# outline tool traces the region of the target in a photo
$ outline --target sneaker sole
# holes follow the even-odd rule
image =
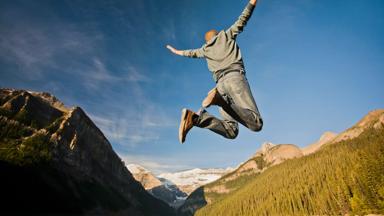
[[[184,141],[183,140],[183,132],[185,128],[185,124],[186,120],[185,122],[187,115],[187,109],[184,108],[182,111],[180,123],[179,130],[179,141],[182,145]]]

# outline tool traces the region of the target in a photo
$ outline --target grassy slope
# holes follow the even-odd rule
[[[328,146],[316,153],[302,158],[290,160],[267,170],[250,181],[246,181],[242,188],[232,193],[228,194],[219,201],[206,206],[198,211],[195,215],[287,215],[342,214],[351,213],[355,214],[384,213],[384,130],[369,129],[361,135],[353,140],[343,141],[334,145]]]

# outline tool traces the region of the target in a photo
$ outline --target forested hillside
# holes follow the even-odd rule
[[[373,213],[384,213],[384,127],[377,128],[371,127],[354,139],[346,140],[327,146],[315,153],[302,158],[292,159],[273,167],[258,175],[251,180],[245,181],[240,189],[226,195],[217,201],[212,203],[197,211],[196,215],[295,215],[312,215],[357,214],[361,215]]]

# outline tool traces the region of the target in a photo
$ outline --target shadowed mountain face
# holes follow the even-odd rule
[[[339,134],[327,132],[320,137],[319,141],[301,149],[291,144],[285,144],[275,145],[271,143],[264,143],[252,158],[243,163],[234,171],[211,183],[200,188],[191,194],[183,205],[178,210],[179,214],[186,215],[203,215],[238,215],[240,211],[245,215],[279,215],[348,214],[352,213],[359,214],[384,213],[384,184],[383,138],[384,124],[384,110],[376,110],[371,112],[354,126]]]
[[[78,214],[107,214],[142,215],[174,215],[173,210],[164,203],[148,194],[145,190],[133,177],[121,160],[113,150],[111,145],[102,133],[80,107],[68,109],[54,97],[47,93],[26,92],[22,90],[0,89],[0,170],[2,177],[0,182],[3,199],[1,212],[55,213]]]

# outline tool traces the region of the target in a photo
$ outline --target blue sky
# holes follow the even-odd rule
[[[73,0],[50,1],[38,0],[34,1],[2,0],[0,4],[0,86],[50,92],[69,106],[81,106],[102,130],[111,142],[114,148],[127,163],[135,162],[141,164],[157,173],[199,167],[220,167],[235,166],[249,158],[263,142],[288,143],[304,146],[316,141],[324,131],[340,132],[351,126],[371,110],[384,107],[384,0],[359,1],[355,0],[324,1],[306,0],[260,0],[256,9],[244,32],[238,38],[238,43],[241,48],[250,85],[265,123],[262,133],[254,133],[241,126],[237,140],[227,140],[206,130],[193,128],[184,145],[178,144],[177,133],[181,109],[185,107],[197,110],[200,106],[201,101],[214,84],[204,60],[184,58],[170,54],[164,45],[170,44],[180,49],[197,48],[204,42],[203,35],[209,29],[227,29],[237,18],[248,1],[194,0],[155,0],[87,1]],[[214,107],[209,112],[217,113]]]

